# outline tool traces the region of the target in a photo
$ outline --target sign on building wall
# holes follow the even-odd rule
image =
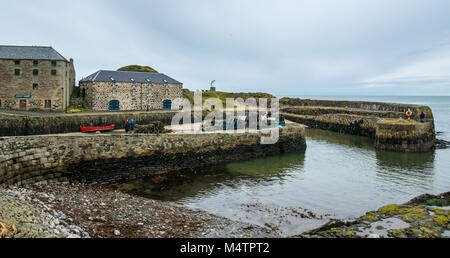
[[[30,98],[33,96],[31,95],[23,95],[17,94],[16,93],[15,98]]]

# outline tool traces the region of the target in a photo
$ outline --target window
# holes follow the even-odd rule
[[[57,73],[57,71],[53,69],[52,71],[51,69],[51,75],[55,76]]]
[[[56,61],[51,61],[51,65],[54,67],[56,67],[57,63]]]
[[[169,95],[169,88],[167,83],[165,86],[166,87],[165,94],[166,96]]]
[[[20,65],[20,60],[16,60],[15,62],[14,60],[15,65]]]
[[[132,105],[136,105],[137,104],[135,99],[132,99]]]
[[[34,66],[38,66],[39,65],[39,61],[35,60],[34,59],[33,64]]]
[[[34,69],[33,71],[33,75],[36,76],[39,74],[39,70],[38,69]]]
[[[33,85],[33,90],[38,90],[38,85],[39,84],[35,83]]]
[[[115,86],[112,90],[112,95],[116,95],[116,91],[117,93]]]
[[[18,75],[16,76],[20,75],[20,69],[15,69],[15,75]]]
[[[132,94],[133,96],[136,95],[136,89],[134,87],[132,90]]]
[[[45,107],[46,109],[50,109],[51,107],[51,100],[45,100]]]

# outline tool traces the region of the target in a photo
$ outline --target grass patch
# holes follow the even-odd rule
[[[434,198],[429,200],[425,203],[428,205],[431,206],[436,206],[441,207],[448,206],[448,204],[447,200],[443,199],[438,199]]]
[[[156,70],[148,66],[133,65],[129,65],[118,69],[118,71],[124,71],[141,72],[146,72],[159,73]]]
[[[90,112],[90,110],[86,108],[77,107],[69,106],[67,109],[67,113],[83,113]]]

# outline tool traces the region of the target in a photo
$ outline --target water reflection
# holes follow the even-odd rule
[[[113,185],[116,189],[134,194],[145,196],[154,199],[176,202],[183,199],[210,194],[219,191],[218,188],[227,188],[227,191],[232,191],[244,185],[249,186],[253,185],[257,186],[270,185],[274,182],[281,183],[294,171],[302,170],[305,157],[305,152],[295,152],[287,154],[263,158],[254,159],[249,161],[230,163],[218,166],[183,170],[171,173],[167,175],[157,175],[120,184]]]
[[[400,187],[395,190],[400,191],[411,191],[407,188],[423,189],[428,190],[432,188],[434,177],[434,172],[435,152],[415,153],[404,153],[388,151],[376,151],[377,167],[377,180],[381,183],[385,184],[389,181],[391,188]]]
[[[317,129],[306,129],[306,135],[308,138],[320,141],[324,141],[330,143],[355,147],[369,149],[374,149],[373,144],[374,146],[372,138],[359,136],[345,134],[341,134],[336,132],[328,131]]]
[[[341,219],[350,219],[364,215],[368,211],[377,209],[382,206],[393,203],[403,203],[418,195],[429,192],[434,194],[447,191],[450,184],[448,150],[425,153],[404,153],[374,150],[373,140],[367,137],[355,136],[313,129],[307,131],[307,152],[299,152],[232,163],[209,168],[185,170],[165,176],[155,176],[115,186],[121,190],[155,199],[173,201],[189,208],[198,209],[234,220],[244,221],[262,226],[268,224],[273,225],[285,236],[295,235],[326,223],[330,218]],[[297,215],[309,211],[315,213],[319,219],[302,218]]]

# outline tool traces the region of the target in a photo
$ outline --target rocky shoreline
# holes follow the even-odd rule
[[[320,228],[307,232],[299,236],[301,238],[450,238],[450,192],[434,196],[427,194],[417,197],[407,203],[399,205],[391,204],[374,211],[369,212],[365,215],[353,221],[348,222],[342,221],[333,221]]]
[[[108,186],[100,185],[70,184],[55,183],[20,187],[0,188],[0,238],[277,238],[281,237],[276,230],[215,216],[199,210],[190,210],[170,202],[158,201],[131,195],[118,191]],[[450,237],[450,192],[439,195],[422,195],[405,204],[385,206],[376,211],[372,211],[353,221],[333,221],[317,229],[307,232],[295,237],[304,238],[431,238]]]
[[[106,186],[97,185],[61,184],[54,184],[38,185],[16,188],[0,189],[0,237],[15,238],[172,238],[239,238],[248,237],[257,238],[280,237],[275,231],[246,223],[238,222],[199,211],[186,209],[173,203],[152,200],[123,193]]]

